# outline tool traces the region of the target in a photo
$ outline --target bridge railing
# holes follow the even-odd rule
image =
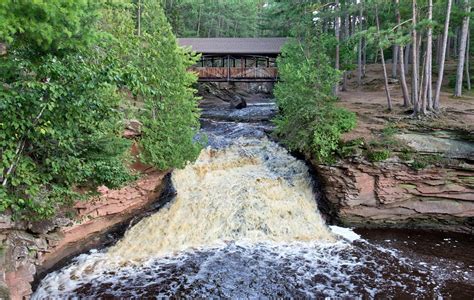
[[[251,80],[260,81],[276,81],[278,77],[277,67],[192,67],[190,70],[197,73],[200,81],[210,81],[214,80],[227,81],[235,81],[244,80],[253,81]]]

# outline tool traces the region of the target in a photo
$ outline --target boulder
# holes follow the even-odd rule
[[[234,95],[229,103],[230,104],[230,108],[235,109],[239,109],[246,108],[247,106],[246,100],[241,97],[237,95]]]

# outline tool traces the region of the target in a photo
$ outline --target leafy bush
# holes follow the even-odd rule
[[[297,150],[313,156],[320,161],[331,161],[338,146],[341,134],[354,128],[356,124],[355,114],[335,105],[336,98],[332,94],[333,87],[338,83],[340,73],[331,67],[329,58],[324,47],[324,35],[319,38],[311,38],[302,42],[294,40],[290,42],[283,48],[282,55],[278,60],[280,81],[276,86],[274,92],[280,112],[274,121],[277,127],[276,133],[291,150]]]
[[[371,150],[367,151],[367,157],[370,161],[374,162],[378,162],[383,161],[389,158],[391,154],[390,150],[384,149],[382,150]]]
[[[29,59],[29,53],[18,50],[12,51],[7,59],[0,61],[1,66],[7,65],[8,74],[3,73],[0,79],[3,88],[0,92],[1,101],[0,120],[0,148],[2,175],[2,195],[0,205],[1,212],[9,208],[18,213],[34,212],[39,217],[47,217],[53,214],[56,206],[63,203],[67,198],[74,199],[74,194],[66,191],[74,186],[106,184],[116,187],[131,178],[123,159],[130,143],[122,138],[122,115],[118,109],[121,99],[115,87],[104,79],[99,65],[92,61],[92,54],[82,53],[60,57],[47,55],[39,58],[37,63],[32,63]],[[109,170],[114,170],[115,179],[110,178]]]
[[[199,119],[198,100],[195,96],[196,91],[192,85],[198,80],[194,74],[187,72],[187,68],[193,65],[199,59],[195,55],[186,52],[179,47],[164,14],[159,1],[146,1],[142,8],[142,31],[140,36],[135,35],[133,17],[129,10],[120,8],[104,10],[102,21],[108,32],[119,39],[110,50],[122,59],[118,63],[122,72],[116,76],[132,93],[136,100],[142,103],[142,107],[137,116],[142,124],[142,135],[139,141],[142,161],[153,165],[160,169],[167,169],[175,167],[183,167],[187,162],[196,159],[203,145],[198,141],[192,140],[199,129]]]
[[[43,218],[52,216],[58,207],[85,196],[73,191],[90,190],[101,184],[117,187],[134,178],[127,167],[130,142],[122,138],[124,116],[120,105],[130,97],[122,91],[131,91],[134,98],[144,103],[139,116],[142,123],[143,136],[140,143],[144,160],[162,169],[181,166],[198,155],[201,146],[192,139],[199,126],[197,103],[191,84],[196,81],[195,76],[186,72],[186,68],[195,61],[195,57],[180,50],[159,5],[159,0],[147,1],[143,9],[143,31],[141,35],[136,34],[134,17],[137,7],[126,1],[57,0],[30,2],[9,0],[0,4],[0,41],[10,41],[8,54],[0,59],[0,212],[11,211],[14,215],[29,218]],[[97,36],[104,37],[96,41]],[[87,47],[93,41],[93,47]]]

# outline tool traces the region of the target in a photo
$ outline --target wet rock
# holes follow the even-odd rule
[[[229,103],[230,104],[230,108],[235,109],[239,109],[246,108],[247,106],[246,100],[241,97],[237,95],[234,95]]]

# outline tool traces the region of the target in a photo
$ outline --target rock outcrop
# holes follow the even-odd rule
[[[415,170],[394,158],[380,163],[372,163],[356,157],[338,163],[334,165],[316,165],[325,189],[326,200],[332,214],[340,223],[351,226],[376,227],[397,227],[435,229],[468,233],[474,233],[474,165],[465,162],[457,165],[438,167],[434,166],[423,170]]]
[[[117,190],[111,190],[105,187],[101,187],[97,190],[101,195],[89,201],[76,203],[74,207],[77,213],[77,217],[71,218],[63,217],[48,221],[38,222],[14,222],[7,215],[2,215],[0,221],[0,239],[2,246],[0,258],[0,298],[7,298],[8,292],[11,299],[22,299],[32,293],[32,282],[37,276],[70,257],[97,247],[102,247],[114,239],[109,235],[117,232],[128,225],[131,221],[145,215],[149,210],[153,210],[165,185],[165,173],[152,172],[144,175],[133,184]]]

